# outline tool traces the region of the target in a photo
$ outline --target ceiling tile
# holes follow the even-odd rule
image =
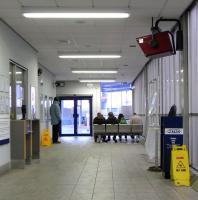
[[[151,18],[150,19],[153,17],[158,17],[161,9],[159,8],[160,9],[152,8],[152,7],[148,9],[147,10],[144,6],[144,8],[136,8],[132,9],[131,16],[131,18],[132,20],[136,18],[136,17],[140,18],[138,17],[144,17],[144,19],[145,19]]]
[[[4,18],[2,19],[7,18],[22,18],[23,17],[21,12],[20,9],[12,9],[8,8],[4,9],[0,7],[0,17]]]
[[[135,10],[133,9],[144,8],[146,12],[146,10],[155,8],[156,10],[156,8],[160,9],[164,6],[162,5],[168,0],[145,0],[147,1],[143,0],[131,0],[130,7],[133,10],[131,11]]]
[[[55,7],[56,5],[54,0],[20,0],[20,1],[23,7],[24,6],[30,6],[37,7],[41,6],[46,7],[51,7],[51,6]]]
[[[87,26],[92,26],[94,25],[94,21],[92,20],[87,21],[83,22],[76,21],[72,20],[61,20],[63,19],[59,20],[55,19],[51,20],[41,19],[36,19],[35,21],[38,26],[43,27],[43,29],[48,28],[57,29],[57,27],[61,29],[58,29],[58,31],[66,29],[69,31],[72,29],[70,28],[74,28],[79,30],[80,29],[86,29]]]
[[[56,0],[56,1],[60,7],[61,6],[75,8],[91,7],[92,7],[92,0]]]
[[[192,3],[192,0],[182,0],[178,1],[168,0],[167,4],[166,5],[167,8],[178,8],[178,7],[183,9],[183,10]]]
[[[22,18],[10,18],[4,17],[4,19],[9,25],[17,27],[24,29],[25,26],[26,28],[26,30],[29,31],[29,29],[34,30],[35,28],[35,24],[34,20],[21,17]],[[35,30],[35,31],[39,32],[36,30]]]
[[[3,9],[7,9],[7,8],[11,9],[15,9],[15,8],[19,9],[20,7],[20,5],[18,1],[14,0],[0,0],[0,8]]]
[[[182,13],[190,4],[193,1],[189,0],[182,0],[178,2],[179,1],[171,1],[169,0],[168,2],[162,11],[162,12],[161,16],[169,18],[171,17],[175,17],[178,18]]]
[[[176,8],[178,9],[172,8],[166,8],[161,12],[161,16],[164,18],[179,18],[180,14],[183,10],[184,9]]]
[[[94,3],[95,7],[108,8],[106,7],[111,8],[128,8],[128,6],[129,0],[94,0]]]

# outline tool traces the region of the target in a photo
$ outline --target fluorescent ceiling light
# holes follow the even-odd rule
[[[129,18],[130,14],[128,13],[23,13],[23,16],[27,18],[55,18],[55,19],[59,18],[76,19],[116,19]]]
[[[55,8],[57,9],[48,8],[24,7],[23,9],[22,7],[23,16],[27,18],[55,18],[55,19],[59,18],[78,19],[106,19],[104,18],[110,19],[129,18],[130,16],[130,10],[126,9],[98,9],[94,8],[90,9],[75,9]]]
[[[86,54],[88,55],[84,54],[70,54],[66,55],[59,55],[59,58],[68,59],[77,59],[75,58],[82,59],[106,59],[113,58],[113,59],[117,58],[121,58],[121,55],[109,54],[103,54],[105,55],[99,54]]]
[[[130,16],[130,10],[128,9],[102,9],[90,8],[92,9],[68,9],[63,7],[61,8],[54,8],[56,9],[44,7],[43,8],[33,7],[23,7],[22,9],[23,15],[24,17],[31,18],[49,18],[62,19],[60,18],[67,19],[116,19],[129,18]]]
[[[16,71],[15,74],[22,74],[22,72],[20,71]],[[9,74],[12,74],[12,72],[9,72]]]
[[[100,70],[102,71],[96,70],[74,70],[73,68],[72,73],[81,74],[115,74],[119,71],[115,70]]]
[[[82,82],[86,82],[86,83],[90,82],[94,83],[95,82],[116,82],[116,80],[114,79],[83,79],[78,81]]]

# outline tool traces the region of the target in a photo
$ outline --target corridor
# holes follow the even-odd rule
[[[147,168],[153,164],[147,162],[144,148],[141,144],[121,143],[95,143],[88,137],[84,137],[78,138],[70,137],[62,140],[61,144],[54,145],[50,148],[42,148],[40,163],[34,161],[32,165],[26,166],[25,170],[13,170],[0,178],[0,200],[197,200],[198,194],[189,187],[175,187],[169,180],[165,180],[160,173],[147,172]]]

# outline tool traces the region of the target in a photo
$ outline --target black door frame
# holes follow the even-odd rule
[[[62,134],[62,132],[61,132],[60,136],[92,136],[92,103],[93,97],[91,96],[59,96],[60,105],[61,107],[61,101],[64,100],[74,100],[74,115],[73,113],[74,121],[74,134]],[[77,120],[78,116],[77,109],[77,101],[79,100],[89,100],[90,110],[90,134],[78,134],[77,125]],[[61,126],[62,127],[62,124],[61,122]],[[61,128],[61,130],[63,129]]]

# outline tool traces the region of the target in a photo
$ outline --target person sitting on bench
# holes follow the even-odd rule
[[[118,116],[118,123],[121,124],[127,124],[127,122],[123,114],[121,112]],[[122,141],[122,135],[119,135],[119,141]],[[125,139],[127,142],[127,135],[125,135]]]
[[[96,124],[101,125],[106,123],[106,121],[102,114],[99,112],[98,112],[96,117],[94,118],[93,123],[94,124]],[[96,141],[97,143],[98,136],[94,136],[95,143]],[[106,136],[103,136],[102,138],[103,142],[105,142]]]
[[[108,115],[108,117],[106,121],[106,124],[118,124],[118,120],[117,119],[114,115],[113,112],[109,112]],[[117,144],[116,136],[115,134],[113,137],[113,139]],[[108,141],[110,141],[110,136],[109,134],[107,142]]]
[[[143,125],[143,123],[141,117],[137,116],[136,112],[135,114],[134,112],[133,115],[130,120],[130,124],[133,126],[134,125]],[[134,135],[131,135],[132,141],[133,142],[135,138]],[[138,137],[137,142],[139,142],[139,138]]]

